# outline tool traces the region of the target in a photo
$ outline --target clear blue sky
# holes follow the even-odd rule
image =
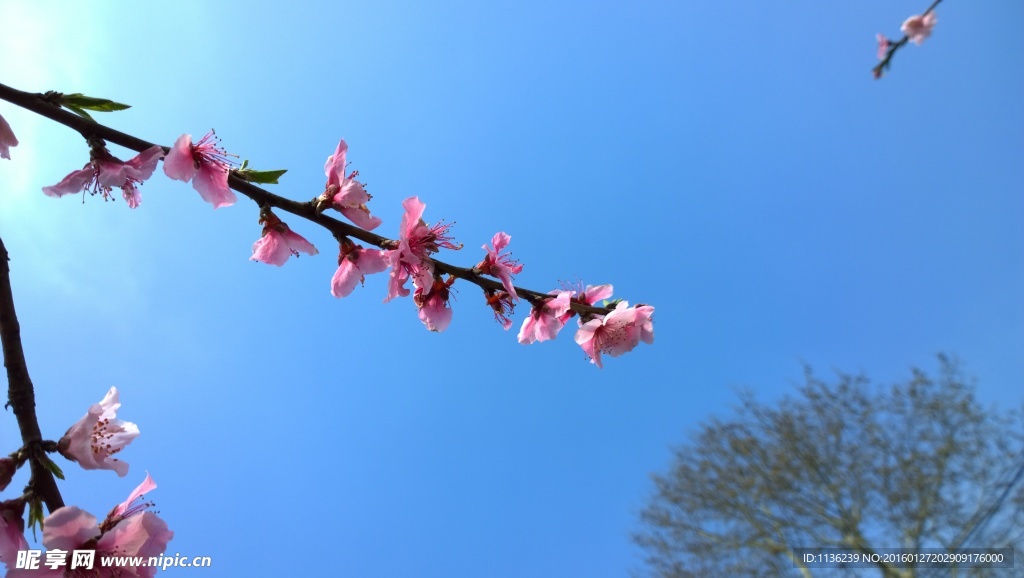
[[[132,467],[127,478],[65,466],[64,499],[102,517],[150,472],[159,486],[151,496],[176,536],[167,552],[212,556],[216,570],[171,570],[165,575],[452,577],[622,576],[640,563],[629,536],[652,489],[647,474],[667,468],[671,449],[704,419],[727,414],[739,385],[770,401],[794,390],[806,361],[823,373],[862,370],[882,381],[904,379],[913,364],[932,369],[939,350],[960,355],[986,403],[1019,406],[1024,362],[1024,76],[1024,6],[1019,2],[943,2],[933,38],[899,52],[888,78],[872,81],[876,31],[896,38],[903,19],[926,8],[926,0],[761,3],[726,0],[719,2],[414,2],[80,3],[5,1],[0,81],[23,90],[81,92],[134,105],[100,121],[162,145],[215,127],[225,147],[261,168],[289,168],[275,192],[304,201],[323,192],[323,163],[342,136],[384,222],[377,232],[395,237],[404,197],[420,195],[428,220],[449,219],[465,249],[450,260],[472,266],[495,231],[507,231],[524,269],[516,283],[545,292],[564,280],[614,284],[617,297],[655,305],[656,342],[594,369],[566,331],[554,342],[521,347],[512,332],[501,331],[474,286],[459,283],[451,329],[440,336],[424,330],[409,299],[384,304],[386,275],[375,276],[344,301],[329,296],[336,246],[327,233],[280,215],[322,251],[277,268],[247,261],[260,230],[251,200],[213,212],[190,186],[157,175],[142,188],[143,206],[44,197],[41,191],[87,161],[87,148],[75,132],[0,102],[21,143],[0,166],[0,234],[9,248],[19,314],[45,436],[56,438],[113,384],[122,391],[122,417],[138,423],[143,435],[122,454]],[[12,415],[0,422],[4,453],[19,445]]]

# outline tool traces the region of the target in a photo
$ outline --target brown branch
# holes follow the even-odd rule
[[[7,406],[13,409],[28,456],[31,471],[30,488],[37,495],[42,498],[50,512],[65,506],[53,475],[41,460],[47,460],[43,447],[43,440],[35,410],[34,388],[29,375],[20,336],[20,326],[16,315],[10,278],[9,257],[6,247],[0,238],[0,339],[9,386]]]
[[[0,98],[74,129],[87,139],[99,138],[138,152],[151,148],[154,144],[68,112],[42,94],[25,92],[0,84]],[[300,202],[276,195],[241,178],[232,171],[228,183],[230,188],[252,199],[259,206],[267,205],[306,219],[330,231],[335,237],[342,236],[353,237],[371,245],[385,249],[394,247],[395,241],[327,216],[317,211],[314,201]],[[484,276],[469,268],[461,267],[438,260],[432,260],[437,274],[449,274],[477,285],[486,290],[503,291],[502,282]],[[517,294],[531,303],[541,303],[551,297],[547,293],[516,287]],[[578,313],[604,315],[610,313],[613,308],[589,306],[583,303],[571,302],[571,308]],[[165,152],[171,150],[164,145]]]

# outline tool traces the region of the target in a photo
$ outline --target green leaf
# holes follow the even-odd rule
[[[85,109],[100,112],[110,112],[124,110],[131,107],[128,105],[115,102],[108,99],[89,97],[79,93],[63,95],[60,100],[61,104],[70,109],[73,107],[81,109]]]
[[[251,183],[264,184],[278,184],[278,179],[288,171],[286,170],[257,171],[249,169],[235,171],[239,177]]]
[[[38,540],[36,533],[37,524],[40,529],[42,529],[44,518],[42,504],[39,500],[34,500],[29,504],[28,525],[33,529],[33,539]]]
[[[45,454],[41,456],[40,460],[45,467],[59,479],[64,480],[64,475],[60,467],[56,463],[49,459]]]
[[[64,105],[67,109],[76,114],[88,120],[94,120],[87,112],[82,109],[75,106],[69,105]]]

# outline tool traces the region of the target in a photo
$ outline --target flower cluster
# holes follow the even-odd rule
[[[901,30],[909,39],[917,45],[921,45],[931,34],[934,27],[937,22],[937,17],[934,11],[930,11],[923,15],[915,15],[908,18],[901,26]]]
[[[613,310],[606,315],[586,313],[580,317],[575,340],[582,348],[592,364],[603,368],[601,354],[607,354],[616,357],[632,350],[642,341],[648,344],[653,344],[653,307],[648,305],[629,306],[627,301],[618,301]],[[572,303],[594,307],[599,301],[610,299],[614,288],[610,285],[587,286],[584,290],[581,284],[575,288],[551,291],[549,298],[535,302],[530,314],[524,322],[518,336],[519,343],[526,344],[553,339],[575,313],[571,308]]]
[[[511,329],[515,307],[522,296],[512,281],[524,268],[508,251],[512,236],[501,230],[493,235],[490,244],[483,244],[484,258],[468,271],[434,261],[438,251],[462,249],[452,236],[453,223],[442,221],[431,224],[424,220],[426,205],[417,195],[405,198],[397,240],[375,241],[379,248],[366,248],[340,233],[334,232],[339,244],[338,265],[330,281],[330,293],[337,298],[349,296],[369,275],[389,271],[385,302],[411,295],[421,323],[432,332],[443,332],[451,325],[453,286],[457,278],[469,279],[483,287],[485,303],[503,329]],[[125,163],[112,156],[102,141],[90,140],[91,158],[84,168],[70,174],[57,185],[43,189],[46,194],[55,197],[86,190],[109,198],[112,187],[121,187],[130,207],[136,208],[141,201],[136,186],[150,177],[162,157],[166,176],[191,183],[203,199],[217,208],[232,205],[237,200],[228,181],[233,169],[238,178],[251,181],[253,172],[245,166],[237,170],[212,130],[194,144],[190,134],[182,134],[167,151],[155,145]],[[527,292],[532,308],[517,337],[524,344],[554,339],[569,318],[575,315],[574,306],[581,312],[577,340],[593,363],[601,367],[601,353],[617,356],[653,338],[651,320],[652,306],[624,307],[622,303],[599,306],[594,304],[611,296],[611,285],[553,291],[545,297],[533,292]],[[133,424],[110,420],[117,405],[116,390],[90,411],[89,420],[61,439],[61,451],[87,468],[110,468],[125,476],[128,467],[111,456],[138,433]],[[382,220],[372,214],[368,205],[372,198],[356,171],[349,171],[348,143],[342,138],[323,166],[326,179],[323,192],[311,204],[317,216],[330,209],[336,211],[365,232],[381,226]],[[316,247],[275,215],[267,203],[260,208],[261,237],[253,244],[251,260],[281,267],[293,256],[318,254]],[[6,123],[0,119],[0,146],[17,144]],[[499,283],[483,280],[489,276]],[[285,171],[267,171],[279,175]]]
[[[878,79],[882,77],[884,69],[888,68],[893,53],[909,41],[920,46],[931,34],[937,22],[937,17],[934,11],[930,9],[921,15],[914,15],[906,19],[900,27],[906,38],[894,43],[884,35],[880,33],[876,35],[877,45],[877,57],[882,62],[873,69],[874,78]]]
[[[103,521],[98,523],[95,516],[75,506],[66,506],[56,510],[43,520],[43,544],[48,550],[45,563],[31,569],[13,569],[9,560],[8,578],[35,577],[40,578],[84,575],[109,577],[132,576],[151,578],[155,575],[156,567],[101,566],[99,561],[115,555],[122,562],[124,557],[140,557],[144,559],[162,554],[174,534],[157,514],[148,510],[154,503],[142,501],[144,494],[157,487],[148,473],[145,479],[124,501],[113,508]],[[93,560],[84,567],[75,567],[82,563],[71,556],[74,550],[91,550],[95,552]],[[10,547],[6,543],[0,551]],[[19,549],[27,548],[19,543]]]
[[[34,565],[24,568],[14,568],[19,552],[28,548],[24,535],[24,513],[30,494],[0,503],[0,561],[8,567],[7,577],[114,576],[132,576],[150,578],[155,575],[156,567],[124,567],[99,565],[99,561],[109,556],[146,558],[161,555],[174,534],[157,514],[149,510],[154,504],[143,500],[143,495],[157,487],[148,473],[142,483],[121,503],[115,506],[100,523],[93,515],[75,506],[64,506],[53,511],[43,521],[43,544],[48,550],[44,562],[36,560]],[[116,413],[120,406],[118,391],[112,388],[100,402],[92,405],[83,417],[69,428],[56,446],[61,454],[86,469],[110,469],[123,478],[128,472],[128,465],[113,457],[140,434],[136,424],[117,419]],[[9,458],[0,461],[0,489],[4,488],[18,465]],[[72,555],[74,550],[85,550],[94,552],[92,560],[84,561]]]

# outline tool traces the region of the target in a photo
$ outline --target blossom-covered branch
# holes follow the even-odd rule
[[[640,341],[653,342],[652,306],[644,305],[629,306],[622,300],[598,302],[585,294],[596,294],[597,287],[580,287],[546,293],[514,286],[511,278],[524,268],[505,251],[511,237],[503,232],[495,234],[483,260],[469,269],[432,258],[440,249],[461,249],[450,236],[450,224],[428,225],[422,217],[426,205],[416,197],[406,198],[399,239],[389,239],[370,231],[382,223],[366,206],[370,198],[353,172],[347,173],[347,144],[343,139],[324,167],[328,179],[323,193],[312,201],[298,202],[272,193],[252,183],[252,170],[236,169],[212,132],[195,144],[188,133],[179,137],[172,147],[157,145],[97,123],[79,110],[68,112],[67,95],[51,92],[40,94],[23,92],[0,84],[0,97],[78,131],[90,144],[90,162],[54,186],[43,188],[47,195],[60,196],[85,190],[109,198],[112,187],[120,187],[130,207],[138,207],[141,200],[136,186],[152,174],[157,162],[163,157],[165,173],[171,178],[191,182],[203,198],[217,208],[235,203],[234,190],[252,199],[259,206],[264,235],[253,245],[253,260],[280,266],[300,251],[313,255],[319,251],[271,212],[274,208],[303,218],[331,232],[339,244],[338,268],[331,282],[331,293],[338,298],[349,294],[367,275],[390,269],[389,289],[385,301],[411,294],[404,284],[411,279],[414,286],[413,298],[425,327],[433,331],[443,331],[451,320],[448,290],[457,278],[477,285],[483,290],[486,304],[506,331],[513,324],[509,316],[521,298],[533,306],[518,337],[523,344],[552,339],[569,318],[578,315],[581,330],[576,339],[591,360],[600,367],[600,352],[616,356],[633,349]],[[124,163],[106,150],[106,141],[140,152],[138,156]],[[616,323],[594,332],[592,322],[599,322],[617,310]],[[355,224],[350,224],[324,214],[332,208]],[[360,240],[378,249],[366,249],[350,239]]]
[[[900,29],[905,34],[900,40],[893,42],[881,33],[877,34],[879,63],[873,70],[874,79],[880,79],[888,68],[895,53],[909,42],[913,42],[918,45],[928,38],[937,22],[937,18],[934,10],[942,0],[935,0],[922,14],[912,16],[905,21]]]

